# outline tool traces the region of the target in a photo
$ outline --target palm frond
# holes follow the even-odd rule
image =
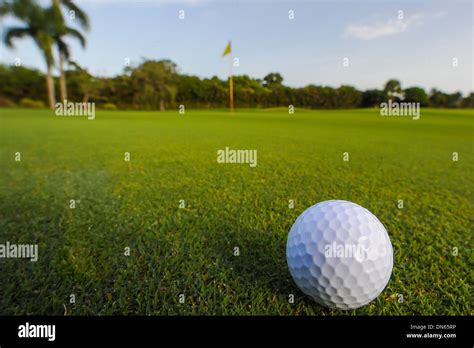
[[[86,13],[82,10],[71,0],[60,0],[61,4],[62,4],[70,11],[74,11],[76,17],[79,21],[82,27],[87,30],[90,28],[89,19]]]
[[[72,60],[68,60],[68,62],[67,62],[69,66],[74,68],[75,70],[79,71],[83,71],[82,67],[76,62]]]
[[[84,36],[77,30],[69,27],[65,27],[65,34],[66,36],[70,36],[76,38],[80,43],[82,47],[85,47],[86,45],[86,40]]]
[[[56,39],[56,43],[58,47],[59,52],[63,54],[67,61],[70,57],[70,51],[68,46],[62,39],[58,39],[57,41]]]
[[[8,28],[5,33],[4,38],[3,40],[6,46],[12,48],[14,47],[13,40],[18,38],[22,38],[26,36],[30,36],[32,37],[34,36],[34,32],[31,28],[25,27],[11,27],[13,28]]]

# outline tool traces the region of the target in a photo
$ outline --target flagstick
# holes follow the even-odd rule
[[[233,90],[233,65],[232,54],[230,51],[230,78],[229,82],[230,94],[230,105],[231,113],[235,112],[234,111],[234,107]]]

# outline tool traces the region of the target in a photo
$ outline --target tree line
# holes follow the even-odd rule
[[[229,104],[229,82],[216,77],[208,78],[179,74],[176,64],[168,60],[145,60],[136,66],[126,67],[122,73],[113,77],[95,77],[75,62],[68,62],[68,69],[64,71],[64,80],[59,77],[53,79],[53,84],[60,87],[63,80],[67,85],[68,97],[63,99],[75,102],[94,102],[99,108],[114,109],[165,110],[183,105],[187,108],[226,108]],[[422,106],[455,108],[474,107],[474,92],[465,97],[460,92],[449,94],[436,89],[426,92],[422,87],[410,87],[403,89],[399,81],[394,79],[388,81],[382,89],[359,90],[352,86],[344,85],[337,88],[322,86],[310,85],[300,88],[292,88],[283,84],[283,77],[278,73],[271,73],[260,79],[252,78],[246,75],[234,76],[234,95],[236,107],[244,108],[285,106],[292,105],[296,107],[332,109],[343,108],[375,107],[390,99],[395,101],[418,102]],[[0,106],[40,106],[48,102],[48,92],[44,82],[45,75],[38,70],[25,67],[0,65]]]
[[[78,40],[84,48],[87,40],[78,29],[88,31],[90,24],[87,15],[71,0],[0,0],[0,18],[11,15],[19,21],[20,25],[6,28],[3,40],[7,47],[13,48],[17,40],[28,38],[34,41],[45,62],[46,74],[26,67],[0,65],[0,106],[49,107],[53,109],[57,101],[56,90],[59,89],[59,101],[94,102],[99,107],[113,109],[163,110],[183,105],[192,108],[223,108],[229,105],[229,82],[216,77],[208,78],[179,74],[176,64],[169,60],[145,60],[133,67],[127,66],[121,74],[114,77],[96,77],[72,60],[67,40],[71,38]],[[234,100],[237,107],[245,108],[286,106],[291,105],[307,108],[352,108],[377,106],[388,100],[400,100],[419,103],[423,106],[442,107],[474,107],[474,93],[464,98],[460,92],[450,94],[434,89],[427,93],[422,87],[411,87],[403,89],[399,81],[394,79],[388,81],[383,88],[361,91],[351,86],[345,85],[335,88],[327,86],[310,85],[300,88],[292,88],[283,84],[283,77],[278,73],[270,73],[261,79],[242,75],[234,77]],[[53,76],[56,69],[58,77]],[[77,28],[71,27],[74,22]]]

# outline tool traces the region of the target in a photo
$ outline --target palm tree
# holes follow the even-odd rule
[[[78,39],[82,47],[85,47],[86,41],[82,34],[74,28],[67,27],[61,10],[61,6],[64,6],[67,10],[72,11],[78,20],[81,27],[87,30],[89,27],[89,21],[87,15],[70,0],[52,0],[52,5],[51,9],[54,26],[54,31],[53,38],[58,50],[59,55],[60,87],[60,95],[61,101],[67,100],[66,76],[65,75],[64,66],[65,62],[69,60],[70,56],[70,50],[64,39],[67,35]]]
[[[13,40],[21,38],[28,37],[33,39],[40,50],[45,60],[47,67],[47,73],[46,77],[48,97],[48,102],[51,109],[54,109],[55,103],[55,97],[53,73],[54,58],[52,52],[53,42],[53,38],[51,34],[52,30],[47,11],[32,0],[15,0],[11,1],[4,1],[0,7],[0,16],[8,14],[12,15],[23,22],[25,26],[7,28],[5,33],[4,40],[7,47],[14,48]]]
[[[62,101],[67,100],[67,96],[66,79],[64,67],[65,62],[70,60],[70,52],[69,47],[64,40],[64,36],[69,36],[74,37],[78,39],[82,47],[85,47],[86,41],[82,34],[76,30],[72,28],[67,27],[63,27],[62,33],[53,35],[54,41],[58,48],[59,55],[60,87],[60,97]]]
[[[384,90],[388,96],[390,100],[394,100],[395,98],[399,98],[403,96],[400,81],[399,81],[395,79],[390,79],[385,85]]]

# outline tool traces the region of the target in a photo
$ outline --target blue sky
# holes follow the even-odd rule
[[[228,40],[232,39],[234,56],[239,58],[241,64],[234,72],[260,78],[271,72],[280,72],[284,78],[284,83],[291,86],[304,86],[310,84],[337,86],[347,84],[363,89],[381,87],[390,77],[400,78],[403,87],[417,85],[428,89],[435,87],[449,92],[460,91],[466,93],[473,90],[473,6],[471,0],[429,1],[410,0],[332,1],[273,1],[269,0],[239,1],[210,0],[77,0],[77,4],[89,14],[93,28],[87,33],[88,45],[84,51],[72,41],[73,58],[95,74],[111,76],[122,72],[126,57],[135,65],[143,58],[158,59],[168,58],[177,63],[181,72],[206,77],[216,76],[227,78],[229,61],[221,56]],[[15,51],[1,47],[0,62],[10,64],[19,56],[24,65],[37,67],[44,71],[44,64],[34,44],[27,39],[18,41]],[[16,23],[8,17],[2,24],[2,29]],[[178,19],[179,10],[185,10],[185,20]],[[349,67],[343,67],[343,57],[349,58]],[[294,20],[288,18],[288,10],[294,10]],[[455,56],[458,60],[458,67],[451,66]],[[398,20],[399,10],[403,10],[403,19]]]

